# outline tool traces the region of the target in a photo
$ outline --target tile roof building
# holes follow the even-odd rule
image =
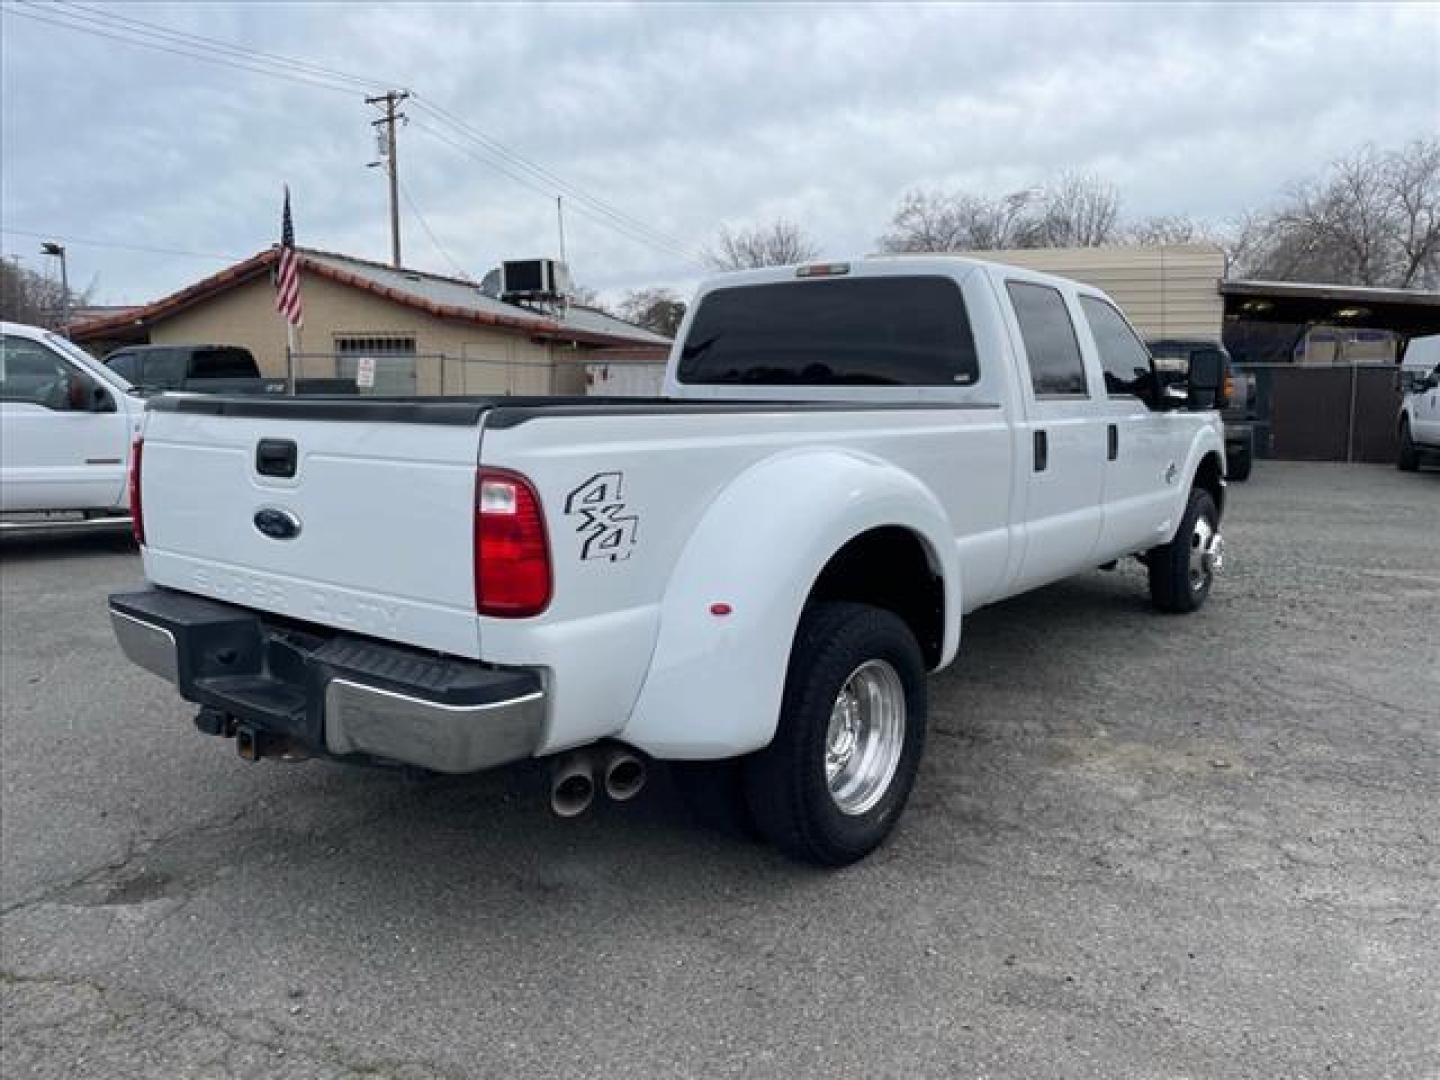
[[[505,301],[486,294],[472,282],[313,249],[300,249],[304,323],[296,359],[297,377],[354,379],[362,357],[373,359],[375,394],[583,393],[586,361],[608,349],[665,349],[670,340],[595,309],[573,305],[536,306]],[[71,337],[100,355],[121,344],[226,344],[248,347],[267,378],[286,375],[286,327],[275,310],[272,274],[279,250],[271,248],[150,304],[72,325]]]

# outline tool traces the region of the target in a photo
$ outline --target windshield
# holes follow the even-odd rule
[[[82,366],[86,372],[122,391],[133,391],[131,383],[105,366],[84,350],[65,337],[52,332],[46,332],[45,339],[47,344]]]
[[[678,367],[678,380],[690,384],[935,386],[969,385],[978,377],[977,358],[962,294],[955,282],[949,278],[898,276],[777,283],[716,289],[705,296],[688,331]]]

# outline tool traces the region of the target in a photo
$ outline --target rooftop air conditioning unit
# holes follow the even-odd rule
[[[505,300],[558,300],[567,294],[570,288],[570,281],[567,267],[556,259],[537,259],[506,261],[501,264],[500,296]]]

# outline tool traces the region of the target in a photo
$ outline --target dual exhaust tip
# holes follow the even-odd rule
[[[637,796],[647,780],[647,768],[644,760],[637,754],[619,747],[598,750],[586,748],[561,755],[551,776],[550,797],[551,808],[557,816],[569,818],[583,814],[592,804],[599,790],[614,802],[624,802]]]

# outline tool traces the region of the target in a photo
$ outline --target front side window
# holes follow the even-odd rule
[[[951,278],[917,276],[848,278],[774,283],[716,289],[704,296],[682,348],[677,376],[685,384],[782,385],[958,386],[974,384],[980,371],[962,291]]]
[[[1062,294],[1056,288],[1027,282],[1009,281],[1007,287],[1020,329],[1030,372],[1033,391],[1037,397],[1058,395],[1069,396],[1088,394],[1083,362],[1073,325]]]
[[[33,404],[56,410],[71,409],[72,386],[79,376],[67,361],[40,343],[24,338],[6,335],[0,338],[0,400]]]
[[[1107,393],[1112,396],[1145,396],[1151,384],[1151,361],[1149,353],[1117,310],[1107,302],[1094,297],[1081,295],[1080,306],[1095,340],[1104,374]]]

